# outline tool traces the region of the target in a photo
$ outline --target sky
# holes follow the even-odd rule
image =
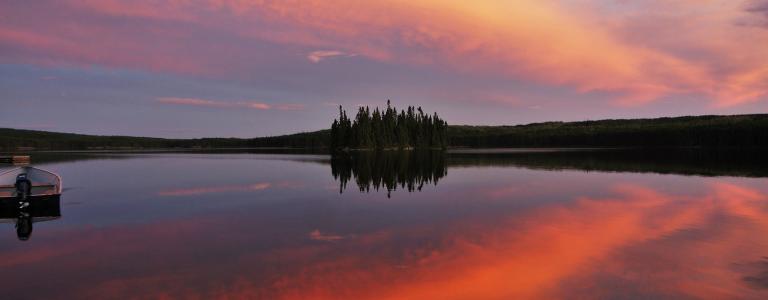
[[[167,137],[254,137],[328,128],[341,104],[350,111],[361,105],[385,106],[388,99],[399,109],[411,105],[437,112],[451,124],[508,125],[536,122],[715,114],[768,113],[768,0],[472,0],[167,0],[0,0],[0,127],[110,135],[133,135]]]

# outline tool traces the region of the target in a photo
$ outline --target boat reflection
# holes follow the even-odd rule
[[[421,190],[425,184],[435,184],[447,174],[446,154],[442,151],[377,151],[369,152],[368,151],[341,155],[334,155],[331,160],[332,173],[335,179],[339,181],[339,192],[343,193],[349,181],[353,178],[361,192],[377,191],[381,188],[386,190],[389,198],[391,192],[399,187],[410,192]]]
[[[28,240],[31,236],[33,229],[33,223],[55,220],[61,218],[60,201],[60,195],[53,195],[49,196],[44,196],[29,198],[27,204],[22,206],[17,199],[4,199],[0,200],[0,223],[14,223],[18,239],[22,241]]]

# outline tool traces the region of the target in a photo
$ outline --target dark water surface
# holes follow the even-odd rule
[[[385,299],[675,298],[768,298],[768,166],[759,154],[690,152],[556,151],[514,152],[506,151],[448,153],[364,154],[343,158],[312,154],[201,153],[107,154],[50,154],[37,157],[37,166],[59,173],[63,177],[65,190],[60,200],[61,218],[35,223],[30,240],[18,241],[13,222],[0,225],[0,299],[92,298],[146,298]]]

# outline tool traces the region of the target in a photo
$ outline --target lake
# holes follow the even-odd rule
[[[664,298],[768,298],[768,164],[761,153],[687,150],[539,150],[469,150],[444,153],[365,153],[342,158],[310,153],[51,153],[32,156],[36,166],[61,174],[65,189],[59,201],[51,204],[61,217],[35,223],[29,240],[19,241],[12,218],[0,226],[0,298],[11,299],[88,298],[92,299],[139,298],[388,299]]]

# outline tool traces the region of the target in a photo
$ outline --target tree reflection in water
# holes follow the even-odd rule
[[[343,193],[349,181],[353,178],[361,192],[379,191],[379,189],[386,189],[388,198],[392,191],[399,187],[410,192],[421,190],[425,184],[437,184],[438,180],[447,175],[446,155],[444,151],[365,151],[346,154],[334,155],[331,160],[332,168],[332,173],[335,179],[339,181],[339,192]]]

